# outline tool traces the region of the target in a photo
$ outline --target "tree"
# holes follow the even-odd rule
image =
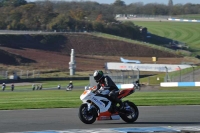
[[[0,0],[0,6],[14,6],[15,7],[27,4],[27,1],[25,0]]]
[[[169,0],[168,3],[169,11],[169,15],[173,14],[172,13],[173,7],[173,0]]]
[[[173,0],[169,0],[168,2],[168,6],[171,7],[173,7]]]
[[[102,22],[102,14],[99,14],[96,20],[97,21]]]
[[[85,13],[86,15],[85,11],[81,10],[83,9],[77,8],[79,9],[71,10],[70,11],[70,16],[75,19],[79,20],[83,20],[86,16]]]
[[[117,0],[112,4],[115,6],[125,6],[126,5],[124,1],[118,0]]]

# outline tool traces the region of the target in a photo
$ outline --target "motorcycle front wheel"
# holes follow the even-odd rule
[[[123,103],[127,106],[125,106],[125,111],[124,112],[119,114],[122,119],[123,120],[128,123],[132,123],[136,121],[137,120],[139,115],[139,111],[137,107],[134,103],[130,102],[125,102]]]
[[[78,114],[79,118],[83,123],[87,124],[91,124],[95,122],[96,120],[96,113],[92,111],[88,111],[88,107],[87,104],[82,104],[79,108],[79,113]]]

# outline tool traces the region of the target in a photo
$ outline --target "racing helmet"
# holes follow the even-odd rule
[[[103,71],[96,70],[93,75],[95,81],[98,82],[104,77]]]

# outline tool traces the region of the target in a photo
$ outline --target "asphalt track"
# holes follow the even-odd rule
[[[133,128],[144,127],[159,127],[163,126],[167,127],[180,126],[186,127],[191,126],[195,126],[200,127],[200,106],[138,106],[140,112],[138,120],[134,123],[130,124],[125,123],[123,120],[111,120],[97,121],[92,124],[85,124],[80,121],[78,117],[78,108],[70,108],[48,109],[38,109],[32,110],[34,109],[26,110],[0,110],[0,133],[17,132],[40,131],[54,130],[65,131],[75,129],[83,130],[90,129],[102,128],[106,129],[107,128],[120,128],[129,127]],[[43,131],[39,133],[44,133]]]

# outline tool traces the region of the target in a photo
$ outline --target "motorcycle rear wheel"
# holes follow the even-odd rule
[[[130,102],[124,102],[124,104],[128,104],[128,106],[130,106],[129,110],[126,111],[126,109],[124,113],[121,113],[119,114],[122,119],[123,120],[128,123],[132,123],[136,121],[137,120],[139,115],[139,111],[137,107],[134,103]]]
[[[95,122],[96,120],[96,114],[94,112],[90,112],[89,113],[87,104],[82,104],[79,108],[79,113],[78,114],[79,118],[83,123],[87,124],[91,124]]]

